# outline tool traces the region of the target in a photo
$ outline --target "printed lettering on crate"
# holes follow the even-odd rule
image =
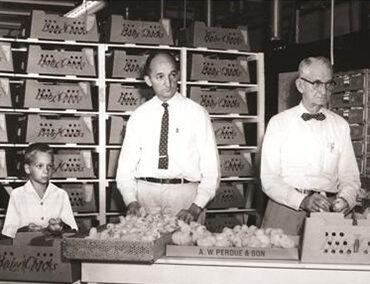
[[[218,145],[223,145],[228,144],[235,145],[246,144],[246,141],[242,122],[240,121],[235,120],[231,121],[223,121],[217,120],[212,122],[213,129],[215,134],[216,141]]]
[[[306,221],[303,238],[302,257],[302,262],[321,263],[334,263],[369,264],[370,256],[369,257],[370,247],[370,213],[363,219],[357,219],[356,224],[352,218],[345,218],[342,213],[311,213],[310,217],[306,219]]]
[[[112,78],[131,78],[136,79],[143,78],[143,69],[148,55],[128,55],[125,51],[121,50],[113,50],[113,65]]]
[[[11,93],[10,89],[9,80],[8,78],[0,78],[0,107],[12,107]]]
[[[129,86],[117,83],[111,83],[109,86],[108,107],[108,111],[132,111],[145,102],[150,99],[153,95],[153,91],[148,88]]]
[[[13,61],[11,49],[11,45],[10,43],[0,42],[0,71],[4,71],[11,72],[13,71]]]
[[[40,10],[33,10],[32,13],[30,34],[30,38],[63,40],[78,41],[83,41],[98,42],[99,40],[96,17],[95,14],[90,14],[75,18],[66,17],[56,14],[46,13]]]
[[[63,75],[96,76],[94,50],[90,48],[83,48],[79,51],[50,50],[43,49],[39,46],[35,45],[30,45],[28,51],[28,55],[26,72],[29,73],[43,74],[58,75]]]
[[[58,150],[54,155],[54,163],[55,169],[53,174],[53,178],[95,178],[92,154],[91,150]]]
[[[109,41],[112,42],[122,43],[137,44],[148,44],[169,45],[173,45],[173,41],[171,24],[169,19],[160,18],[159,22],[147,21],[140,21],[126,20],[123,16],[119,15],[112,15],[111,18],[110,36]]]
[[[25,108],[57,109],[69,109],[88,110],[92,110],[91,87],[89,82],[69,83],[62,83],[60,82],[56,83],[42,82],[34,80],[26,80],[25,88],[24,103]]]
[[[94,139],[92,122],[92,118],[88,116],[64,117],[44,116],[30,114],[27,119],[26,142],[30,142],[35,143],[35,142],[56,143],[94,143]]]
[[[62,238],[49,238],[45,236],[40,232],[25,232],[21,233],[17,233],[15,239],[11,241],[7,240],[0,240],[0,270],[1,280],[24,281],[60,282],[71,283],[79,279],[80,275],[80,264],[71,262],[62,257],[61,246],[61,242]]]
[[[246,94],[247,91],[244,89],[216,89],[196,87],[190,87],[190,98],[198,103],[204,107],[209,113],[222,114],[231,114],[233,113],[244,114],[248,113],[248,108]]]
[[[252,162],[250,153],[246,152],[233,153],[228,151],[224,151],[220,153],[220,161],[221,175],[222,177],[239,176],[252,176],[253,172]]]
[[[218,49],[228,49],[244,51],[250,51],[250,44],[248,36],[248,31],[246,26],[241,26],[235,29],[216,27],[207,27],[204,22],[195,21],[190,27],[186,29],[185,34],[186,38],[184,43],[188,46],[197,47],[202,47]]]
[[[200,80],[220,82],[236,82],[249,83],[250,81],[248,62],[246,57],[240,56],[235,59],[215,59],[204,56],[201,54],[191,54],[191,71],[190,80]]]

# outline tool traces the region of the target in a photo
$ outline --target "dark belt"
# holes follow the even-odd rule
[[[315,193],[320,193],[319,191],[309,190],[300,189],[296,188],[297,191],[301,193],[309,195]],[[328,197],[333,197],[337,195],[337,193],[325,192],[325,195]]]
[[[170,179],[160,178],[144,177],[140,177],[139,180],[143,180],[149,182],[155,183],[168,184],[175,184],[190,183],[191,181],[185,179],[177,178]]]

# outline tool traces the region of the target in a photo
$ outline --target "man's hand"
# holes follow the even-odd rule
[[[127,209],[127,214],[130,215],[134,215],[138,216],[142,215],[140,213],[140,206],[138,202],[136,201],[132,201],[134,202],[129,203]]]
[[[313,193],[313,194],[306,196],[303,200],[300,206],[300,208],[308,212],[313,212],[326,211],[326,212],[330,211],[330,208],[331,204],[328,199],[324,196],[318,193]]]
[[[344,198],[340,197],[339,197],[335,199],[332,204],[332,208],[334,212],[340,212],[346,214],[348,213],[350,208],[348,203]]]
[[[194,203],[192,203],[192,205],[188,208],[190,209],[182,209],[177,215],[177,217],[185,222],[189,223],[192,221],[196,221],[198,217],[202,210],[202,208],[201,208]]]

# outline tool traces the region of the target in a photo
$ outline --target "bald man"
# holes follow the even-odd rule
[[[153,89],[155,96],[135,110],[128,121],[124,141],[119,159],[116,179],[118,187],[128,208],[128,214],[140,214],[140,206],[150,211],[158,208],[177,214],[179,218],[189,222],[193,220],[197,220],[205,206],[214,196],[220,180],[220,174],[219,159],[216,142],[210,118],[206,110],[195,102],[183,96],[177,91],[179,75],[178,63],[172,54],[162,51],[153,52],[148,58],[144,70],[144,79],[147,85]]]
[[[302,99],[299,105],[275,115],[269,122],[265,135],[262,148],[261,169],[261,178],[263,190],[271,199],[267,208],[264,222],[265,226],[272,226],[276,223],[283,224],[283,219],[290,229],[295,228],[288,233],[300,233],[305,218],[308,212],[330,211],[347,213],[354,207],[360,186],[359,173],[351,141],[349,125],[342,117],[325,108],[335,85],[333,78],[333,71],[329,60],[323,57],[310,57],[301,61],[298,71],[299,75],[295,82],[298,90],[302,95]],[[281,222],[276,222],[276,218],[280,218]]]

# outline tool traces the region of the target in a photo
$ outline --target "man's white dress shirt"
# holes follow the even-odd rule
[[[27,226],[31,223],[34,223],[43,227],[47,227],[49,219],[54,218],[59,218],[73,229],[77,229],[77,225],[74,218],[73,213],[67,192],[53,184],[49,183],[44,195],[41,199],[30,181],[28,181],[22,186],[14,189],[11,192],[2,233],[4,235],[14,238],[18,229],[22,227]]]
[[[304,121],[301,116],[306,110],[301,101],[299,105],[276,115],[269,122],[263,142],[261,164],[261,179],[264,192],[272,199],[277,202],[297,210],[306,194],[299,192],[295,188],[302,190],[313,190],[334,193],[346,200],[351,208],[355,205],[356,195],[360,188],[360,182],[359,173],[350,137],[350,129],[348,124],[342,117],[327,109],[323,108],[319,111],[324,113],[326,117],[322,122],[314,119]]]
[[[164,110],[162,103],[156,96],[136,109],[129,118],[126,129],[125,137],[119,159],[116,179],[126,205],[137,200],[137,183],[136,178],[143,177],[166,178],[182,178],[199,183],[194,203],[203,208],[214,196],[220,180],[219,158],[214,134],[210,118],[207,112],[201,105],[177,93],[167,101],[169,114],[168,151],[168,169],[158,169],[159,146],[161,123]]]

